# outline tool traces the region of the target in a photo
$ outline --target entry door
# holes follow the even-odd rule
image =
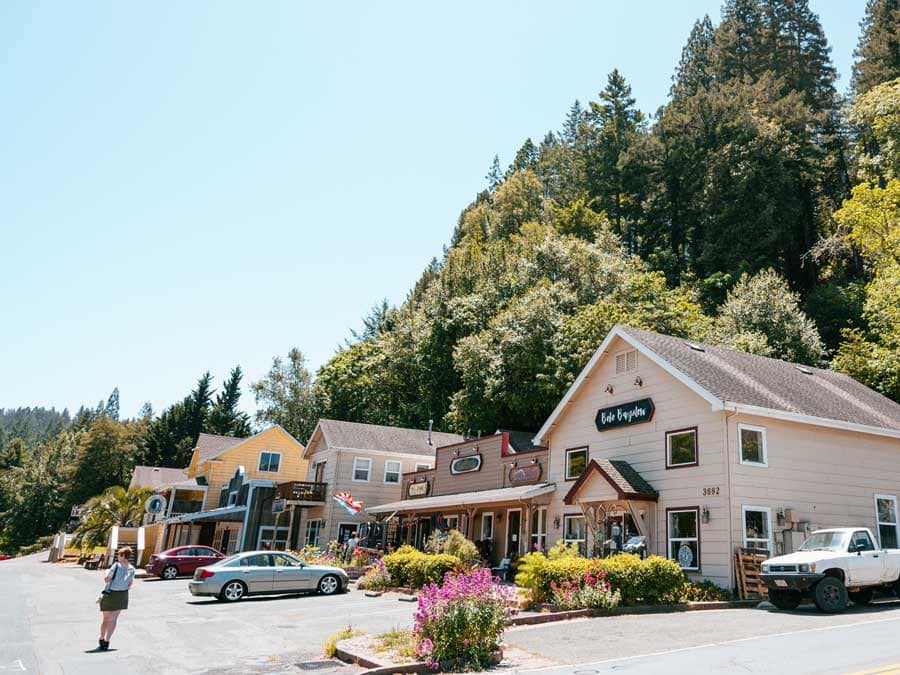
[[[357,525],[353,523],[343,523],[339,525],[338,534],[338,542],[342,544],[346,543],[350,538],[352,532],[357,531]]]
[[[521,509],[509,509],[507,513],[506,545],[505,554],[506,558],[514,559],[518,557],[521,532]]]

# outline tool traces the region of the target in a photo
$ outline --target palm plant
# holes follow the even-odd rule
[[[144,503],[152,493],[151,489],[133,487],[128,489],[118,486],[113,486],[106,489],[102,494],[94,496],[85,504],[82,520],[75,532],[75,545],[85,549],[106,545],[111,527],[115,526],[130,527],[136,526],[140,523],[144,510]]]

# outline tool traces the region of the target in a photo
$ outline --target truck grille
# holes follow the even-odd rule
[[[770,565],[768,569],[772,572],[797,572],[797,565]]]

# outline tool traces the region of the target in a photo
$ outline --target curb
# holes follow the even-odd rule
[[[610,611],[585,609],[543,612],[535,614],[514,617],[511,621],[511,626],[533,625],[585,617],[605,617],[610,616],[677,613],[691,611],[717,610],[724,609],[750,609],[755,608],[760,604],[761,600],[739,600],[737,601],[721,601],[689,603],[673,605],[653,605],[620,607]]]
[[[366,658],[347,650],[338,645],[336,648],[335,657],[344,662],[358,665],[367,669],[363,672],[367,675],[390,675],[394,673],[412,674],[413,673],[427,673],[432,672],[428,665],[422,662],[415,662],[407,664],[386,664]]]

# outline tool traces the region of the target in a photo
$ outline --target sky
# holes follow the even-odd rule
[[[460,210],[480,191],[495,153],[506,167],[524,140],[559,128],[573,99],[594,100],[613,67],[625,74],[640,108],[650,114],[665,102],[672,74],[693,22],[707,12],[717,22],[721,0],[645,0],[639,3],[603,2],[278,2],[72,3],[10,0],[0,3],[2,160],[0,164],[0,407],[91,405],[120,387],[122,415],[134,416],[146,400],[158,411],[184,397],[205,370],[220,383],[234,365],[242,365],[246,385],[265,376],[273,357],[298,346],[314,370],[328,360],[380,299],[400,304],[428,262],[448,244]],[[846,91],[865,0],[810,0],[829,38],[842,92]],[[255,407],[247,386],[241,406],[251,412]]]

